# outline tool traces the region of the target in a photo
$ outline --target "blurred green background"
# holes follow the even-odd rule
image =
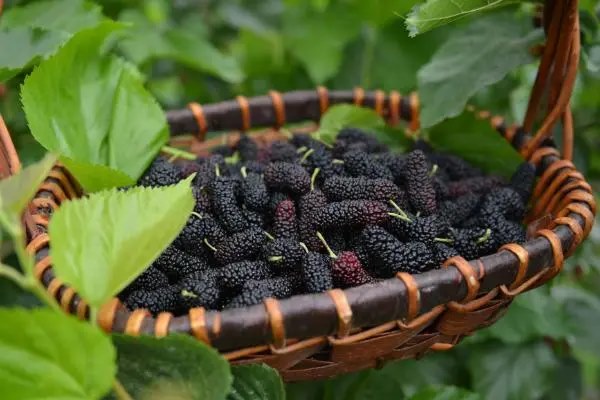
[[[358,85],[368,89],[398,90],[404,93],[419,89],[418,74],[446,41],[464,33],[481,16],[476,15],[410,39],[403,19],[418,0],[229,0],[225,1],[209,0],[108,0],[100,3],[105,15],[132,24],[118,47],[119,53],[140,68],[149,89],[165,109],[182,108],[189,100],[205,103],[229,99],[237,95],[262,95],[272,88],[281,91],[312,88],[321,84],[333,89],[350,89]],[[396,362],[376,371],[367,371],[326,381],[287,386],[289,399],[399,399],[410,396],[429,385],[455,386],[477,393],[471,396],[454,389],[449,398],[520,399],[598,399],[600,394],[600,229],[597,225],[590,237],[567,263],[564,273],[550,284],[519,297],[514,303],[506,317],[490,329],[478,333],[452,351],[427,357],[420,361]],[[596,189],[600,188],[600,36],[598,30],[598,2],[587,0],[580,3],[583,48],[578,79],[572,102],[576,129],[575,162]],[[425,132],[435,146],[455,152],[489,169],[510,169],[516,159],[506,144],[488,128],[473,123],[469,116],[461,116]],[[477,92],[470,102],[518,122],[522,118],[536,69],[536,61],[532,60],[509,73],[504,79]],[[6,82],[0,91],[0,111],[12,133],[24,164],[38,159],[44,152],[29,134],[19,99],[19,87],[29,70],[25,70]],[[493,20],[508,14],[529,21],[531,30],[534,4],[523,4],[486,16],[489,21],[480,28],[484,38],[501,34]],[[21,304],[30,301],[10,285],[0,281],[0,304]],[[468,61],[485,48],[471,48],[457,54],[454,67],[470,68]],[[12,46],[9,51],[0,50],[0,65],[18,56],[19,46]],[[4,8],[30,3],[23,1],[7,1]],[[51,10],[60,22],[60,10]]]

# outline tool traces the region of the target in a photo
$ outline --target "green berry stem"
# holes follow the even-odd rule
[[[217,250],[214,246],[210,244],[206,238],[203,241],[206,245],[210,249],[214,252],[218,251]]]
[[[181,295],[186,298],[197,298],[198,296],[196,294],[185,289],[184,288],[181,292]]]
[[[431,171],[430,170],[429,177],[430,177],[434,176],[437,172],[439,168],[437,164],[434,164]]]
[[[300,147],[296,150],[298,154],[301,154],[307,151],[309,149],[306,146],[302,146]]]
[[[410,223],[414,222],[408,217],[408,216],[395,201],[390,199],[389,201],[393,207],[397,210],[398,214],[393,213],[389,213],[390,215],[403,220]]]
[[[240,172],[242,176],[244,179],[247,178],[247,168],[248,167],[244,166],[240,168]]]
[[[490,238],[491,234],[491,229],[487,228],[484,235],[477,239],[477,244],[480,244],[485,242]]]
[[[330,162],[332,162],[332,164],[344,164],[344,161],[340,159],[334,159]]]
[[[317,231],[316,234],[319,239],[323,244],[328,252],[330,257],[333,259],[337,259],[337,256],[329,246],[325,239],[321,233],[322,232]]]
[[[268,261],[273,262],[279,262],[283,260],[283,256],[270,256],[269,258],[268,256]]]
[[[306,161],[309,156],[313,153],[314,153],[314,148],[313,150],[312,148],[305,152],[300,161],[301,163]]]
[[[203,219],[203,216],[199,213],[195,212],[193,212],[190,214],[200,219]]]
[[[195,154],[176,148],[169,146],[162,146],[161,151],[172,156],[169,160],[169,162],[171,162],[179,158],[189,160],[196,160],[197,156]]]
[[[305,253],[309,253],[309,250],[305,243],[301,242],[299,242],[299,245],[307,252]]]
[[[320,171],[320,168],[315,168],[311,176],[311,181],[310,190],[313,191],[314,191],[315,186],[315,182],[318,175]]]
[[[265,236],[271,240],[275,240],[275,239],[269,232],[265,231],[264,232]]]
[[[435,239],[434,237],[434,241],[442,243],[446,243],[451,244],[455,242],[452,239],[448,238],[440,238],[436,237]]]
[[[218,177],[222,176],[221,175],[221,173],[220,168],[218,164],[215,164],[215,175]]]

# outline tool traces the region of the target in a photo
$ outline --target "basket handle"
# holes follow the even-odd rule
[[[0,180],[19,172],[21,166],[20,161],[10,135],[3,118],[0,114]],[[1,0],[0,1],[0,7],[1,5]]]
[[[525,132],[532,132],[534,123],[539,114],[541,103],[545,99],[547,103],[547,112],[535,134],[522,148],[522,155],[528,159],[542,144],[552,134],[552,130],[560,118],[562,121],[563,159],[572,160],[574,135],[573,128],[573,120],[569,102],[574,86],[579,62],[580,48],[580,32],[578,8],[578,0],[547,0],[544,9],[544,28],[547,34],[547,39],[535,82],[533,86],[523,124]]]

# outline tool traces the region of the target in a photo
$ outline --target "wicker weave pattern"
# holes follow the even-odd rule
[[[544,283],[560,272],[564,261],[590,232],[596,210],[591,188],[571,162],[573,131],[568,101],[573,87],[579,53],[577,0],[547,1],[544,13],[547,41],[523,126],[507,125],[502,117],[470,108],[476,118],[489,120],[492,127],[538,168],[541,175],[535,189],[535,200],[529,216],[530,238],[525,245],[508,244],[493,255],[470,261],[457,257],[449,260],[442,269],[418,275],[401,274],[384,282],[343,290],[336,289],[322,294],[297,296],[284,300],[266,299],[263,305],[221,312],[193,309],[179,318],[165,312],[154,318],[144,310],[128,311],[115,298],[99,311],[98,323],[106,331],[162,336],[176,332],[188,333],[220,350],[234,364],[264,362],[278,369],[287,381],[317,379],[366,368],[378,368],[389,360],[421,357],[428,352],[448,350],[474,331],[490,325],[503,316],[514,297]],[[393,126],[406,121],[409,135],[419,128],[419,100],[416,94],[404,96],[397,92],[333,91],[320,87],[316,90],[281,94],[272,90],[268,95],[249,99],[239,96],[232,101],[202,106],[193,102],[187,109],[168,112],[172,135],[195,133],[194,140],[174,137],[174,141],[187,144],[200,155],[222,140],[204,141],[207,131],[247,130],[253,127],[271,126],[275,129],[261,132],[257,138],[265,143],[281,136],[276,129],[288,122],[315,121],[334,103],[351,103],[373,108]],[[64,167],[57,165],[41,187],[25,218],[29,239],[28,249],[36,258],[35,274],[65,311],[83,318],[88,318],[88,306],[77,294],[54,276],[51,265],[47,225],[52,213],[64,200],[81,196],[82,190]],[[18,161],[5,127],[0,123],[1,154],[0,168],[5,176],[18,170]],[[558,119],[563,121],[563,160],[557,150],[545,142]],[[528,135],[533,129],[545,94],[547,111],[534,136]],[[238,135],[230,135],[227,140],[236,142]]]

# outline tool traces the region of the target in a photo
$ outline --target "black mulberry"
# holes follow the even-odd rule
[[[216,246],[215,256],[218,262],[224,265],[240,261],[251,259],[259,253],[267,238],[267,237],[261,228],[250,228],[250,229],[234,234]]]
[[[408,154],[406,161],[405,177],[407,196],[410,203],[415,211],[428,215],[435,213],[437,210],[436,192],[430,174],[427,159],[424,153],[418,149]]]
[[[264,176],[265,182],[270,189],[278,191],[288,191],[297,194],[302,194],[308,192],[310,189],[310,176],[303,167],[298,164],[287,163],[283,162],[276,162],[269,165],[265,171]]]
[[[302,263],[302,274],[305,290],[309,293],[319,293],[333,288],[333,282],[330,258],[320,253],[311,252],[304,255]]]

